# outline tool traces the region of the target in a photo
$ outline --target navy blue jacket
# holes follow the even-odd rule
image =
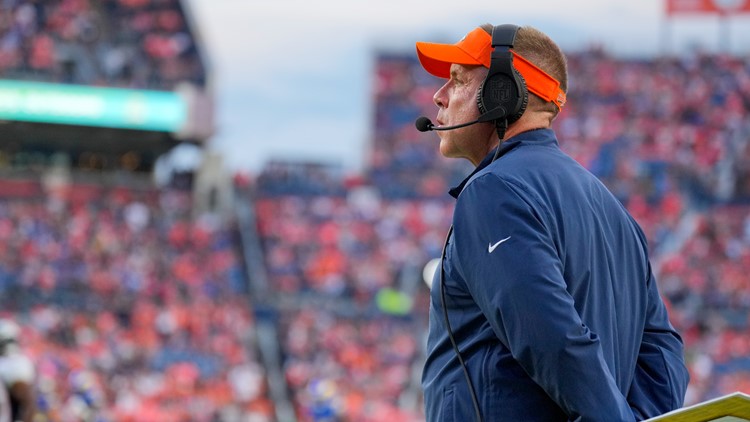
[[[681,338],[670,323],[650,266],[645,235],[629,213],[598,179],[560,149],[553,130],[542,129],[525,132],[503,142],[496,161],[492,161],[494,150],[453,193],[457,200],[443,265],[449,322],[474,387],[484,421],[630,421],[655,416],[682,406],[688,381]],[[439,269],[432,284],[428,346],[422,381],[427,421],[475,421],[469,388],[447,332],[440,297]]]

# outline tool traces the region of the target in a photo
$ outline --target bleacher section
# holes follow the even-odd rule
[[[190,18],[180,0],[13,0],[0,2],[0,259],[0,316],[12,319],[22,327],[21,348],[36,364],[37,422],[276,421],[276,400],[271,400],[270,372],[259,348],[260,340],[243,245],[245,241],[223,188],[220,160],[204,157],[201,168],[167,169],[158,187],[153,172],[159,158],[185,140],[198,149],[211,134],[212,112],[210,70]]]
[[[200,51],[191,33],[180,0],[111,0],[97,1],[75,0],[49,0],[45,1],[19,0],[0,3],[0,74],[4,79],[26,80],[112,87],[171,90],[180,82],[189,82],[202,87],[206,81],[206,75]]]
[[[255,351],[254,317],[249,306],[248,289],[236,231],[232,222],[207,214],[194,219],[190,192],[171,190],[134,190],[123,186],[112,188],[91,184],[66,186],[31,198],[7,197],[0,199],[0,296],[2,315],[12,317],[24,327],[22,339],[23,347],[37,365],[40,411],[49,420],[145,421],[226,420],[254,415],[262,420],[272,420],[273,406],[267,398],[267,379]]]

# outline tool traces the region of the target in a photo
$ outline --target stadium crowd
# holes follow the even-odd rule
[[[467,164],[440,158],[432,135],[416,132],[413,121],[420,115],[432,116],[436,112],[430,98],[438,87],[410,55],[388,54],[377,56],[374,79],[374,126],[367,174],[355,181],[302,173],[293,176],[276,166],[257,177],[255,205],[271,283],[282,293],[324,297],[332,304],[351,303],[354,316],[342,320],[338,307],[313,306],[287,310],[284,341],[285,371],[302,421],[361,420],[362,403],[399,409],[387,419],[412,421],[420,404],[403,399],[418,391],[419,371],[413,370],[409,381],[405,367],[420,368],[422,340],[413,334],[424,331],[426,291],[419,291],[422,265],[438,255],[453,209],[445,192],[471,171]],[[634,215],[646,232],[660,288],[670,307],[672,321],[684,336],[691,377],[687,405],[737,391],[750,392],[750,226],[750,178],[750,59],[698,52],[681,58],[618,59],[597,48],[569,55],[570,80],[569,102],[555,123],[562,148],[603,180]],[[394,289],[408,295],[414,303],[407,314],[396,318],[376,306],[381,289]],[[390,347],[379,347],[367,334],[371,325],[379,328]],[[397,325],[420,327],[410,333],[413,343],[402,340]],[[406,352],[394,364],[391,354],[402,349]],[[372,377],[362,379],[363,365]],[[369,387],[374,379],[378,388]]]
[[[660,284],[663,294],[672,301],[672,321],[680,328],[688,346],[687,355],[691,363],[692,377],[687,401],[696,402],[737,391],[750,392],[750,277],[750,207],[746,205],[716,207],[698,217],[692,234],[680,248],[662,257]]]
[[[19,340],[23,351],[35,362],[39,421],[273,421],[273,407],[267,396],[265,369],[258,362],[254,345],[254,318],[249,302],[246,280],[233,225],[207,213],[194,219],[190,192],[173,190],[149,191],[79,184],[38,193],[26,197],[0,197],[0,314],[16,321],[23,328]]]
[[[414,364],[419,358],[426,311],[426,294],[421,274],[424,264],[439,252],[445,225],[449,223],[451,208],[447,201],[411,199],[385,199],[373,187],[351,182],[345,195],[340,194],[340,183],[331,184],[329,192],[303,195],[277,194],[258,200],[256,207],[260,235],[263,242],[270,282],[281,295],[297,297],[298,303],[304,304],[307,298],[323,297],[324,307],[314,303],[284,310],[280,329],[285,358],[284,372],[296,403],[301,420],[420,421],[419,403],[401,406],[404,391],[412,390]],[[404,295],[395,308],[378,303],[378,298],[391,290]],[[289,186],[285,176],[281,184]]]
[[[114,87],[171,90],[180,82],[187,81],[200,86],[205,84],[205,72],[195,40],[187,24],[187,16],[179,0],[54,0],[46,1],[24,0],[8,0],[0,2],[0,77],[7,79],[26,79],[38,81]]]

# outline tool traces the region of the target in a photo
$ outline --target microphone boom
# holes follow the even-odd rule
[[[420,116],[415,122],[415,126],[420,132],[433,131],[451,130],[460,128],[475,124],[487,120],[482,120],[482,117],[474,121],[469,122],[451,126],[434,126],[430,119],[424,116]]]

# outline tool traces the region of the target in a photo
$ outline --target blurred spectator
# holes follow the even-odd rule
[[[36,409],[35,386],[35,367],[30,358],[22,351],[19,341],[21,334],[21,328],[14,322],[8,319],[1,319],[0,324],[0,377],[7,392],[11,407],[11,421],[31,422],[35,420]]]

